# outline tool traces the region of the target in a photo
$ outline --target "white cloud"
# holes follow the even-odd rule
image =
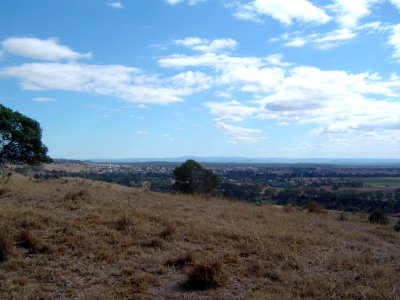
[[[267,92],[280,83],[280,81],[284,79],[285,73],[282,68],[274,67],[267,67],[265,68],[254,65],[250,65],[246,66],[239,66],[233,67],[228,70],[224,70],[219,77],[217,82],[221,85],[225,85],[231,88],[236,85],[241,91],[254,93],[261,92]]]
[[[268,119],[275,119],[279,121],[302,123],[312,123],[321,125],[315,132],[321,134],[329,134],[356,131],[400,130],[400,103],[389,99],[395,99],[399,97],[400,87],[400,81],[384,81],[376,74],[363,73],[359,74],[352,74],[342,71],[323,71],[317,68],[305,67],[294,67],[280,85],[275,88],[272,93],[259,102],[265,106],[265,111],[259,116]]]
[[[307,43],[306,38],[302,37],[296,37],[289,41],[290,42],[285,43],[285,46],[292,47],[302,47],[306,45]]]
[[[216,127],[224,132],[229,138],[229,142],[233,144],[249,143],[253,144],[265,139],[265,135],[263,134],[262,130],[257,129],[245,128],[237,126],[233,126],[225,123],[223,122],[218,122],[217,124],[216,122]]]
[[[206,0],[165,0],[168,4],[173,5],[182,4],[180,3],[185,3],[192,6],[204,1]]]
[[[124,7],[122,3],[118,1],[111,1],[113,2],[109,2],[107,5],[112,8],[117,9],[123,9]]]
[[[251,116],[255,114],[258,110],[257,108],[247,106],[240,103],[240,102],[235,100],[227,102],[207,102],[203,104],[209,109],[211,114],[216,116],[215,121],[228,121],[237,122],[244,121],[244,119]]]
[[[390,0],[390,2],[394,5],[400,10],[400,0]]]
[[[192,94],[196,91],[193,87],[181,85],[177,86],[172,85],[170,79],[159,79],[157,76],[145,74],[138,69],[119,65],[93,65],[73,63],[62,64],[58,63],[31,63],[18,66],[5,68],[0,71],[1,75],[19,79],[23,88],[30,90],[63,90],[118,97],[126,101],[139,104],[169,104],[182,101],[182,97]]]
[[[392,58],[400,62],[400,24],[396,24],[398,25],[393,26],[392,32],[390,36],[389,35],[389,39],[388,43],[394,48],[394,54],[393,52]]]
[[[336,19],[338,23],[342,26],[347,27],[354,27],[358,25],[360,19],[367,16],[371,13],[371,6],[376,3],[382,1],[380,0],[336,0],[332,8],[337,14]]]
[[[262,59],[251,57],[236,57],[223,54],[207,53],[197,55],[185,55],[175,54],[167,57],[161,58],[158,61],[159,65],[164,68],[174,68],[197,67],[210,67],[216,69],[228,69],[234,66],[259,65],[262,61]]]
[[[82,58],[90,58],[92,53],[82,54],[78,53],[72,50],[68,47],[59,44],[57,40],[53,38],[44,40],[42,39],[27,37],[14,37],[6,39],[2,42],[2,46],[4,51],[9,53],[15,55],[31,59],[51,61],[55,62],[65,60],[73,61],[78,60]]]
[[[33,98],[32,101],[42,103],[50,102],[54,102],[57,100],[53,98],[40,97],[36,97],[38,98]]]
[[[311,45],[316,48],[323,50],[328,49],[339,46],[345,42],[354,38],[358,35],[357,31],[352,29],[346,28],[339,28],[326,33],[317,33],[299,37],[300,36],[290,37],[287,34],[283,39],[289,39],[289,41],[285,43],[285,46],[292,47],[302,47],[306,45]]]
[[[187,38],[178,40],[174,40],[176,44],[198,51],[206,53],[215,53],[222,52],[228,50],[233,49],[237,46],[237,42],[232,39],[217,39],[211,40],[203,39],[196,37],[189,37]]]
[[[289,25],[296,21],[304,23],[309,23],[311,22],[321,24],[327,23],[330,19],[323,9],[319,8],[307,0],[299,0],[295,1],[291,0],[254,0],[246,4],[240,4],[236,6],[236,11],[235,16],[241,19],[249,20],[260,21],[260,16],[267,15],[265,16],[270,16],[274,19],[286,25]]]
[[[283,55],[281,54],[273,54],[275,55],[270,55],[265,58],[267,59],[265,59],[268,64],[275,66],[283,67],[287,67],[292,65],[292,63],[284,62],[283,59]]]
[[[191,87],[195,89],[197,91],[205,90],[209,88],[213,83],[213,78],[210,76],[203,74],[205,73],[188,71],[189,72],[186,72],[180,73],[172,77],[170,80],[173,85],[177,87]]]

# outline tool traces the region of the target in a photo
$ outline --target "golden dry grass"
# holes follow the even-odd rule
[[[261,206],[216,199],[180,195],[174,196],[137,190],[115,185],[78,179],[61,179],[40,183],[14,174],[6,187],[7,193],[0,195],[0,228],[7,228],[7,238],[13,240],[12,251],[0,265],[0,299],[177,299],[400,299],[400,233],[393,230],[393,224],[385,226],[369,224],[367,216],[347,214],[342,218],[337,211],[320,214],[268,205]],[[189,278],[196,280],[198,273],[214,276],[216,283],[206,290],[191,289]],[[23,243],[30,238],[34,241],[32,248]]]

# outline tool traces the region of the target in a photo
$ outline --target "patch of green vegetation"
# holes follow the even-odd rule
[[[272,187],[278,188],[282,188],[289,187],[289,184],[287,182],[283,181],[270,181],[272,182],[268,182],[268,185]]]
[[[365,187],[381,188],[388,187],[400,187],[400,177],[368,177],[364,178],[357,178],[363,182]]]

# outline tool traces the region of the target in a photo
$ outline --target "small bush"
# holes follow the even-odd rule
[[[400,218],[394,227],[394,230],[398,232],[400,231]]]
[[[374,224],[379,224],[384,225],[389,223],[389,219],[385,216],[383,212],[379,210],[375,210],[370,214],[369,218],[369,222],[373,223]]]
[[[141,245],[142,247],[153,248],[162,248],[163,244],[163,240],[159,238],[157,238],[147,242],[143,242]]]
[[[325,213],[326,211],[321,205],[313,201],[312,201],[308,203],[307,208],[308,212],[315,213]]]
[[[125,215],[123,215],[114,222],[115,229],[118,231],[127,231],[132,227],[133,223],[130,217]]]
[[[5,228],[1,228],[0,231],[0,262],[6,261],[8,259],[12,252],[12,241],[7,230]]]
[[[83,200],[90,200],[91,198],[90,194],[88,191],[84,190],[80,190],[80,191],[74,193],[72,192],[68,192],[65,196],[65,200],[70,200],[74,201]]]
[[[39,241],[30,231],[26,230],[25,230],[21,233],[20,237],[21,243],[20,245],[25,248],[30,250],[33,253],[37,253],[40,249],[40,245]]]
[[[11,193],[11,190],[7,188],[0,188],[0,197],[6,196],[7,194]]]
[[[201,264],[194,266],[192,270],[188,273],[188,284],[189,288],[194,289],[200,290],[213,289],[221,287],[226,283],[227,279],[227,275],[223,268],[221,263],[218,262],[207,265]]]

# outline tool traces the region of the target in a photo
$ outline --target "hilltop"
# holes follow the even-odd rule
[[[106,183],[74,178],[39,180],[13,174],[10,181],[0,189],[0,237],[7,251],[6,261],[0,262],[0,299],[72,298],[87,299],[176,299],[399,299],[400,279],[400,234],[393,230],[394,221],[385,226],[370,224],[365,214],[343,214],[333,211],[313,213],[289,206],[260,205],[196,196],[160,194]],[[209,287],[201,281],[206,277],[211,278]]]

